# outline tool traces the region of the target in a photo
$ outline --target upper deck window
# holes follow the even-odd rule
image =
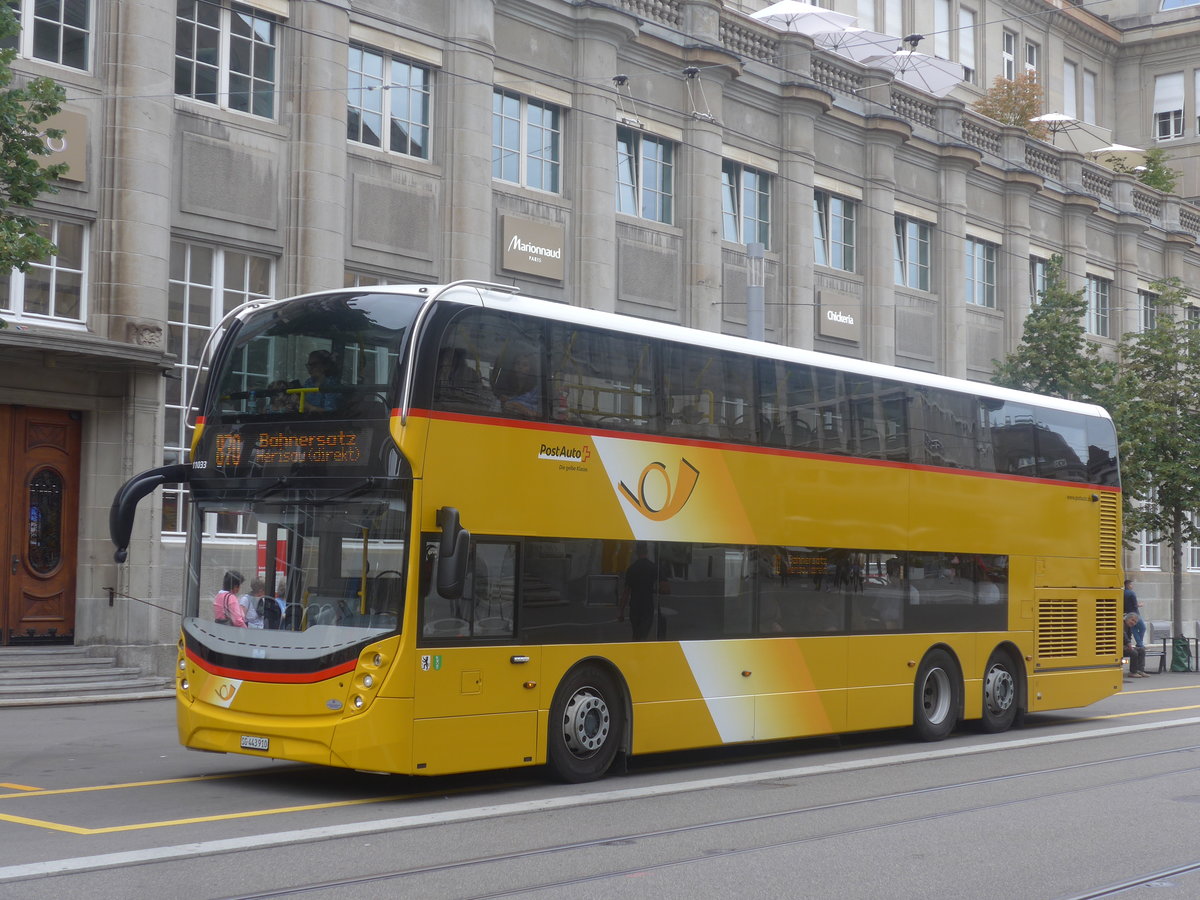
[[[307,298],[261,311],[243,325],[232,349],[220,363],[214,381],[218,388],[208,411],[209,423],[259,420],[265,417],[295,417],[380,418],[387,416],[405,334],[422,300],[416,297],[362,293]]]

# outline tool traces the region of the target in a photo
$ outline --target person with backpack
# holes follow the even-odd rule
[[[265,594],[265,587],[264,594],[257,599],[257,611],[262,627],[268,629],[277,629],[281,627],[283,608],[280,600],[272,596]]]
[[[237,595],[243,582],[243,576],[237,570],[229,570],[223,575],[222,588],[215,596],[213,601],[214,619],[217,624],[225,624],[237,627],[247,627],[245,616]]]

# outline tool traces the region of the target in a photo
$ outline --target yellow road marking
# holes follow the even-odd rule
[[[8,799],[16,797],[39,797],[63,794],[80,793],[165,785],[190,783],[232,779],[294,771],[311,768],[305,765],[268,770],[267,774],[262,771],[254,771],[196,776],[106,785],[98,785],[60,789],[23,788],[24,793],[10,794],[0,794],[0,799]],[[22,786],[0,783],[0,787],[20,788]]]
[[[39,789],[35,787],[11,783],[0,782],[0,788],[5,788],[25,792],[34,791],[38,791]]]
[[[5,814],[0,814],[0,821],[80,835],[98,835],[165,827],[248,818],[287,813],[314,811],[406,799],[413,795],[405,794],[352,800],[232,813],[182,819],[95,828],[88,828]]]

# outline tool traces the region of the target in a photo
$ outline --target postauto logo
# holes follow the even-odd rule
[[[587,444],[579,446],[571,446],[563,444],[554,445],[543,443],[539,447],[538,459],[585,464],[590,457],[592,452],[591,446]]]

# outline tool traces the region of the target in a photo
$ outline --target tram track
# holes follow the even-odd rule
[[[748,815],[725,818],[662,829],[632,831],[580,841],[564,842],[436,864],[403,868],[264,891],[230,896],[225,900],[265,900],[325,891],[351,890],[365,886],[454,872],[476,872],[510,863],[610,846],[621,846],[691,834],[836,811],[874,803],[911,799],[936,794],[1056,775],[1103,766],[1120,766],[1200,751],[1200,744],[1137,753],[979,779],[967,780]],[[572,887],[730,858],[910,826],[1100,790],[1117,789],[1195,771],[1191,764],[1164,771],[1134,775],[1100,785],[1094,783],[989,803],[978,803],[958,808],[827,831],[782,840],[756,842],[743,846],[683,855],[658,862],[628,867],[611,867],[576,877],[469,895],[474,900],[486,900],[548,891],[568,893]],[[1179,874],[1200,870],[1200,862],[1151,873],[1063,900],[1084,900],[1113,896],[1129,889]]]

